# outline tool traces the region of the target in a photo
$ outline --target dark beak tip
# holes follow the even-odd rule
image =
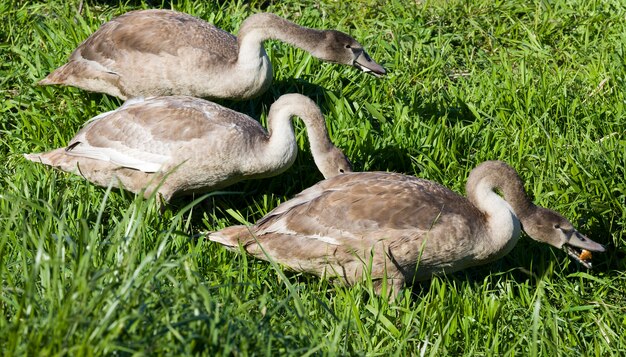
[[[353,61],[353,66],[359,69],[364,72],[371,74],[377,77],[380,77],[387,74],[387,70],[379,64],[373,60],[364,52]]]
[[[606,246],[602,244],[596,243],[596,245],[595,247],[591,249],[588,248],[586,249],[594,252],[603,253],[607,251],[607,250]]]
[[[377,64],[376,65],[368,68],[368,73],[370,73],[378,77],[379,77],[383,76],[387,74],[387,72],[384,67],[381,66]]]

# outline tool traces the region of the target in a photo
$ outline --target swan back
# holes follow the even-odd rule
[[[468,200],[435,183],[406,175],[381,172],[364,172],[341,175],[322,181],[279,206],[251,227],[239,226],[210,234],[208,238],[235,249],[240,243],[247,252],[261,259],[266,259],[259,245],[276,261],[296,271],[303,271],[331,278],[338,278],[350,285],[362,277],[364,266],[371,266],[373,278],[379,279],[384,276],[401,284],[405,279],[425,280],[435,273],[454,271],[472,265],[474,240],[483,233],[484,219]]]

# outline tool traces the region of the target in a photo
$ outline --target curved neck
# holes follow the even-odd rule
[[[288,94],[281,97],[271,106],[268,118],[268,126],[269,138],[268,149],[275,153],[282,152],[288,152],[292,150],[297,150],[291,117],[296,116],[300,117],[306,126],[313,158],[318,168],[323,166],[321,166],[326,154],[335,147],[330,140],[322,113],[315,103],[310,99],[304,96],[297,94]]]
[[[239,50],[238,61],[241,63],[248,63],[247,59],[254,58],[259,58],[265,54],[262,45],[263,41],[270,39],[274,39],[282,41],[309,52],[314,55],[320,39],[324,37],[324,31],[303,27],[273,14],[269,13],[258,13],[247,18],[242,24],[238,34],[238,44]]]
[[[515,245],[519,237],[521,228],[520,224],[531,212],[534,206],[525,193],[522,182],[514,169],[502,162],[493,161],[484,163],[472,171],[466,185],[467,197],[474,206],[483,213],[486,220],[486,228],[489,239],[483,240],[487,246],[480,247],[487,255],[486,260],[494,260],[508,253]],[[502,197],[496,193],[496,189],[502,193]]]

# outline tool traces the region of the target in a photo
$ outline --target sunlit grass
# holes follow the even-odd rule
[[[0,348],[4,355],[202,354],[331,355],[625,355],[626,273],[625,225],[626,221],[626,82],[626,7],[620,0],[494,1],[349,1],[213,2],[192,0],[168,2],[34,2],[0,1],[0,198]],[[108,19],[135,8],[173,8],[204,18],[233,33],[252,12],[270,11],[310,27],[335,28],[352,34],[389,72],[384,80],[364,75],[353,69],[322,62],[297,49],[272,40],[265,45],[274,65],[275,83],[268,92],[253,101],[224,104],[264,121],[269,105],[284,92],[301,92],[313,98],[325,113],[333,141],[346,152],[357,170],[391,170],[438,181],[462,193],[469,170],[486,159],[506,160],[520,172],[537,203],[560,211],[593,239],[607,245],[608,253],[594,255],[594,271],[582,271],[561,252],[524,238],[508,256],[492,264],[408,288],[393,304],[372,294],[371,282],[345,287],[305,275],[284,272],[277,266],[234,253],[205,241],[198,233],[260,218],[283,201],[323,178],[314,166],[302,124],[296,124],[300,153],[293,167],[277,178],[240,183],[203,200],[192,197],[178,199],[161,215],[154,201],[94,186],[79,178],[24,161],[22,154],[64,146],[86,119],[121,105],[117,99],[72,88],[39,87],[34,84],[66,60],[73,48]]]

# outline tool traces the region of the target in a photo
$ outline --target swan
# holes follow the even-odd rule
[[[394,298],[405,283],[430,279],[432,275],[450,273],[496,260],[510,252],[517,242],[522,229],[533,239],[560,248],[566,248],[569,254],[587,267],[591,267],[590,262],[578,258],[580,249],[603,253],[604,247],[579,233],[566,218],[554,211],[534,205],[525,193],[521,179],[512,167],[502,161],[488,161],[479,165],[471,172],[466,185],[467,199],[439,184],[412,176],[383,172],[366,172],[350,173],[327,179],[305,190],[290,200],[283,203],[251,226],[233,226],[208,234],[208,239],[222,244],[228,248],[238,250],[240,246],[250,255],[265,260],[271,259],[294,271],[311,273],[351,285],[369,274],[377,293],[381,294],[382,281],[386,280],[390,297]]]
[[[319,30],[302,27],[271,13],[260,13],[250,16],[242,23],[237,37],[191,15],[170,10],[152,9],[129,12],[107,22],[76,48],[67,62],[38,83],[44,85],[58,84],[78,87],[88,91],[101,92],[123,99],[144,96],[188,95],[202,98],[245,100],[259,95],[266,91],[271,84],[273,75],[271,64],[262,43],[268,39],[276,39],[300,48],[325,61],[350,65],[377,76],[385,75],[385,69],[370,58],[361,45],[347,34],[333,30]]]
[[[25,155],[26,159],[78,174],[97,185],[118,187],[137,193],[143,190],[146,198],[156,191],[166,203],[175,195],[206,192],[225,187],[241,180],[270,177],[282,173],[292,165],[296,157],[297,147],[291,119],[297,115],[305,123],[315,164],[326,178],[351,171],[349,162],[341,151],[330,142],[323,115],[318,106],[308,97],[298,94],[285,94],[271,105],[267,119],[269,133],[255,120],[243,114],[199,98],[184,96],[137,98],[126,102],[116,110],[102,114],[90,120],[65,147],[43,153]]]

